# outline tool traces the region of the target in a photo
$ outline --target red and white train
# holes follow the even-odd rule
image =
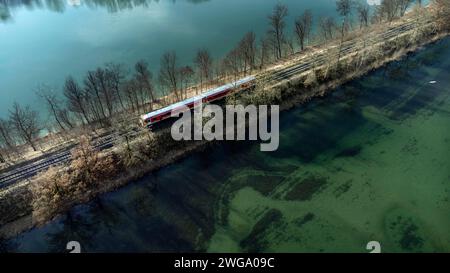
[[[223,98],[227,96],[236,91],[244,90],[254,86],[255,84],[255,76],[249,76],[232,83],[228,84],[208,91],[200,95],[190,98],[160,109],[141,116],[140,119],[141,125],[150,128],[157,123],[167,119],[171,117],[172,111],[178,111],[182,108],[187,107],[191,110],[195,104],[199,102],[206,103],[218,100]]]

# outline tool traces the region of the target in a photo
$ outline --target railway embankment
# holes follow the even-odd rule
[[[227,103],[244,104],[279,104],[281,109],[287,109],[299,104],[307,102],[314,98],[323,96],[338,86],[363,75],[392,61],[399,59],[423,46],[445,37],[448,33],[437,28],[433,21],[423,18],[419,20],[404,20],[370,35],[361,34],[314,49],[294,57],[282,65],[278,65],[257,75],[257,85],[254,91],[233,95],[227,98]],[[154,134],[145,132],[131,140],[127,139],[106,152],[93,157],[97,163],[104,159],[118,171],[105,173],[100,177],[90,179],[91,183],[86,183],[85,173],[77,169],[80,165],[73,164],[64,167],[63,171],[53,169],[37,176],[33,180],[16,185],[1,193],[0,198],[0,236],[8,237],[43,223],[64,212],[77,204],[89,201],[99,194],[113,190],[176,161],[209,144],[205,141],[175,142],[169,135],[168,129]],[[67,187],[68,191],[61,187]]]

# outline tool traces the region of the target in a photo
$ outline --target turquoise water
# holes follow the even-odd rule
[[[215,58],[221,57],[234,47],[246,32],[252,30],[256,33],[259,39],[268,27],[267,16],[277,2],[286,4],[290,10],[287,26],[290,33],[293,25],[293,18],[299,15],[307,8],[312,10],[315,20],[321,16],[336,16],[335,0],[244,0],[185,0],[177,1],[163,0],[159,1],[143,0],[136,1],[126,0],[121,1],[103,0],[80,0],[80,6],[72,6],[67,3],[78,0],[0,0],[0,117],[6,117],[14,101],[29,104],[41,113],[43,119],[46,112],[34,91],[38,85],[45,83],[60,91],[65,78],[70,75],[80,79],[88,71],[109,62],[123,63],[130,70],[136,61],[146,58],[155,74],[158,70],[161,56],[168,50],[175,50],[179,58],[179,64],[190,64],[198,48],[208,48]]]
[[[445,39],[401,61],[393,63],[343,86],[330,95],[281,114],[281,127],[280,149],[273,153],[259,152],[259,144],[248,142],[231,142],[217,144],[114,192],[102,195],[94,201],[77,207],[67,214],[42,227],[31,230],[1,244],[4,250],[22,252],[64,251],[67,241],[78,240],[86,252],[153,252],[176,251],[249,252],[365,252],[368,241],[380,241],[383,252],[450,252],[450,57],[450,39]]]

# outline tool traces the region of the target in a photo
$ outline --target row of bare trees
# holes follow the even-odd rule
[[[384,20],[386,20],[390,22],[396,18],[404,16],[404,15],[410,6],[416,1],[419,5],[423,5],[421,0],[382,0],[381,5],[377,8],[374,19],[379,21]]]
[[[80,126],[105,127],[110,125],[113,116],[124,113],[131,113],[136,114],[143,113],[153,110],[155,102],[158,102],[158,94],[174,94],[176,101],[187,96],[187,88],[191,85],[196,73],[195,69],[189,66],[178,67],[176,52],[168,52],[162,56],[157,83],[160,87],[161,93],[157,94],[152,73],[146,61],[141,60],[136,63],[132,72],[126,71],[122,65],[111,63],[87,72],[82,79],[78,80],[71,76],[67,77],[63,85],[61,92],[47,85],[40,85],[36,90],[36,94],[48,111],[49,122],[45,123],[39,117],[39,113],[28,106],[23,106],[18,103],[14,103],[8,119],[0,119],[0,161],[7,161],[9,155],[19,151],[16,147],[23,144],[28,144],[35,152],[39,148],[36,140],[43,129],[64,133]],[[199,78],[209,80],[211,76],[212,58],[207,50],[199,50],[195,61]]]
[[[329,40],[340,36],[341,40],[352,27],[352,16],[355,12],[360,28],[367,27],[371,22],[390,21],[399,16],[403,16],[413,0],[384,0],[371,16],[368,5],[355,4],[352,0],[337,0],[336,9],[342,19],[342,25],[337,23],[334,17],[323,17],[318,19],[317,34],[313,36],[314,20],[311,10],[306,10],[294,19],[292,35],[288,35],[286,28],[287,24],[288,8],[281,4],[277,4],[267,18],[269,26],[266,33],[259,41],[253,31],[246,33],[233,49],[221,60],[214,60],[207,49],[199,49],[193,59],[192,66],[179,64],[176,52],[168,51],[161,57],[159,74],[154,78],[148,63],[143,60],[137,62],[131,72],[127,71],[121,64],[110,63],[87,72],[83,78],[78,80],[70,76],[66,79],[61,93],[49,86],[43,85],[39,86],[36,93],[48,109],[53,131],[65,132],[80,126],[106,127],[110,125],[113,116],[124,113],[140,114],[153,110],[156,103],[168,103],[172,101],[162,101],[158,98],[181,100],[188,96],[188,90],[201,90],[215,80],[235,78],[265,67],[272,62],[294,53],[297,49],[302,50],[314,40]],[[0,146],[4,150],[15,151],[16,145],[25,143],[37,150],[36,139],[43,128],[37,113],[29,107],[15,103],[10,111],[9,120],[0,120]],[[435,0],[443,6],[448,6],[449,0]],[[0,160],[6,160],[4,151],[0,156]]]

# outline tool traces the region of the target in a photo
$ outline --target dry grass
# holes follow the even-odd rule
[[[170,136],[170,130],[164,130],[156,134],[145,132],[130,141],[116,146],[113,151],[104,153],[96,150],[89,142],[87,137],[81,137],[77,148],[73,151],[71,163],[67,166],[62,167],[52,167],[36,176],[30,184],[30,189],[32,193],[32,207],[33,221],[37,224],[41,224],[66,211],[76,204],[87,202],[98,194],[109,191],[143,175],[148,172],[171,162],[189,151],[191,147],[184,142],[176,142]]]
[[[38,175],[30,186],[33,198],[32,204],[33,210],[33,217],[37,223],[45,222],[55,215],[65,210],[75,202],[86,201],[92,197],[94,189],[98,187],[105,181],[114,177],[120,169],[119,164],[115,163],[112,156],[102,155],[91,145],[86,137],[82,137],[78,146],[72,153],[72,160],[66,171],[62,171],[56,167],[52,167],[46,171]]]

